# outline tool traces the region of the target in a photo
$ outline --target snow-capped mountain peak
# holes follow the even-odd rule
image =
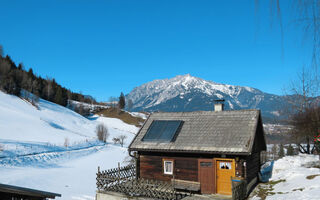
[[[213,104],[216,99],[226,99],[226,109],[254,109],[252,108],[260,109],[269,115],[274,116],[272,113],[279,110],[279,104],[284,101],[281,96],[264,93],[257,89],[250,87],[244,87],[218,83],[192,76],[189,73],[184,75],[179,75],[169,79],[155,80],[144,84],[135,88],[127,95],[127,99],[131,99],[134,103],[133,110],[139,110],[154,111],[158,110],[165,111],[184,111],[207,110],[213,110]]]

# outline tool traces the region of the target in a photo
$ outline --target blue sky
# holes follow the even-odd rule
[[[76,92],[80,92],[94,96],[99,101],[107,100],[111,96],[119,96],[120,92],[128,93],[135,87],[155,79],[171,78],[177,75],[186,74],[221,83],[253,87],[269,93],[282,94],[282,90],[296,75],[303,65],[310,63],[310,42],[307,37],[302,41],[303,36],[298,26],[293,24],[294,13],[289,1],[281,1],[284,36],[282,41],[278,19],[271,20],[269,0],[261,0],[259,4],[259,12],[255,15],[255,5],[253,0],[233,0],[225,1],[211,0],[194,1],[150,0],[142,1],[100,0],[60,0],[42,0],[36,1],[1,0],[0,15],[1,22],[0,41],[6,54],[9,54],[16,63],[22,62],[27,69],[31,67],[38,75],[51,77],[64,86]]]

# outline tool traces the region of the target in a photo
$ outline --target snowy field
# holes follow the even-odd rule
[[[269,183],[265,184],[259,184],[250,196],[251,196],[250,200],[255,200],[264,199],[260,197],[266,195],[266,200],[287,200],[291,199],[308,200],[320,200],[320,167],[319,156],[313,155],[307,155],[301,154],[296,156],[287,156],[283,158],[276,161],[274,165],[273,174],[271,179]],[[260,192],[260,195],[256,194]]]
[[[127,124],[118,119],[93,116],[87,119],[69,109],[47,101],[40,99],[38,104],[38,108],[32,105],[28,102],[20,98],[0,92],[0,147],[4,149],[0,153],[0,183],[14,185],[63,194],[62,197],[57,199],[73,200],[85,200],[94,199],[96,187],[96,174],[98,166],[104,169],[117,167],[118,162],[122,165],[126,165],[129,160],[126,146],[127,147],[139,129],[132,125]],[[96,126],[102,123],[106,125],[110,136],[108,137],[107,144],[97,141],[95,130]],[[112,144],[112,138],[121,135],[127,135],[123,148],[118,144]]]

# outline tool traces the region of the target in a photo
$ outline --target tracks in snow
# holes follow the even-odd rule
[[[95,146],[83,147],[74,149],[66,150],[49,151],[43,152],[38,152],[13,156],[3,157],[0,158],[0,166],[15,167],[24,167],[28,166],[44,168],[51,167],[59,167],[59,164],[64,162],[61,161],[73,159],[88,155],[98,151],[104,148],[106,146],[104,145],[93,145]]]

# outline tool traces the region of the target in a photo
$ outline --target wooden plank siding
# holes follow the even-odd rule
[[[238,161],[235,161],[235,173],[236,177],[245,177],[245,172],[243,164],[245,160],[243,159],[242,159]]]
[[[253,145],[252,149],[252,153],[251,155],[246,157],[246,179],[248,183],[253,179],[258,176],[258,174],[260,170],[260,163],[261,165],[260,158],[260,154],[263,149],[264,151],[263,144],[264,140],[263,139],[264,135],[263,134],[262,124],[260,123],[259,122],[258,126],[255,139]]]
[[[142,178],[151,179],[155,179],[165,181],[171,181],[172,178],[178,179],[190,181],[198,181],[198,160],[197,158],[189,157],[173,157],[153,155],[140,155],[140,177]],[[163,173],[163,165],[162,160],[167,158],[175,160],[174,161],[174,168],[173,175],[168,175]]]
[[[255,153],[254,153],[250,156],[247,157],[246,162],[246,179],[248,183],[254,178],[258,176],[258,172],[260,171],[260,154],[261,153],[257,152]]]

